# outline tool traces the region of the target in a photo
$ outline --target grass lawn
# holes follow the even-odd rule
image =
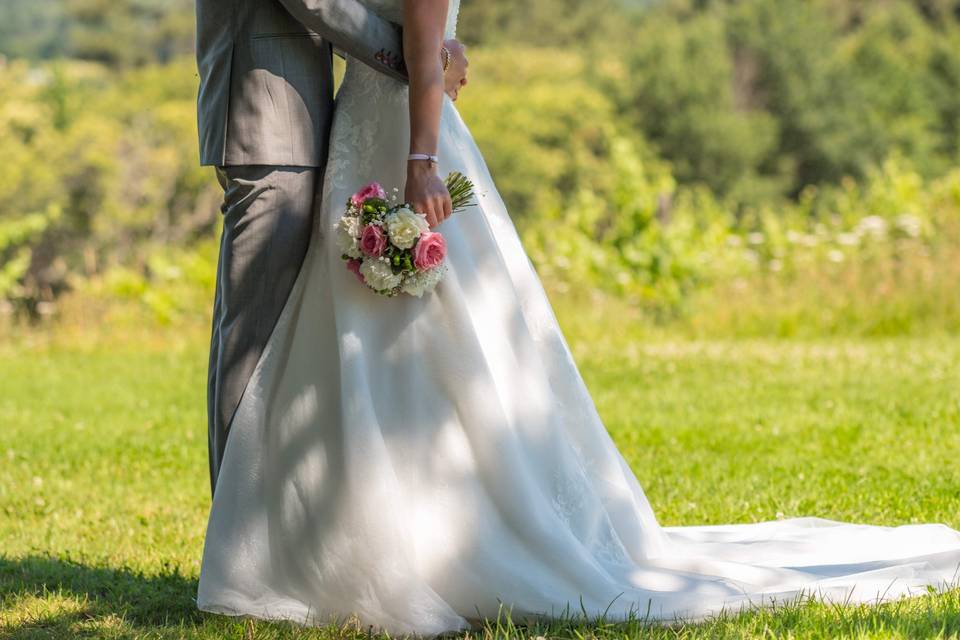
[[[646,489],[664,525],[739,522],[807,515],[883,524],[942,522],[960,528],[960,337],[881,340],[691,342],[574,331],[570,340],[607,425]],[[0,638],[293,638],[366,637],[366,632],[332,628],[304,631],[293,626],[228,620],[198,613],[193,606],[206,514],[209,505],[204,403],[206,358],[202,338],[160,337],[145,346],[117,340],[68,347],[51,343],[2,347],[0,360]],[[875,608],[804,605],[675,628],[570,624],[535,630],[493,625],[479,636],[710,638],[771,637],[821,638],[960,637],[960,591]]]

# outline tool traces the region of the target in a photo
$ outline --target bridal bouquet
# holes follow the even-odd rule
[[[382,295],[391,296],[403,293],[419,297],[433,290],[445,272],[446,243],[441,233],[430,231],[425,215],[415,212],[408,203],[398,203],[395,195],[389,199],[379,183],[374,182],[365,186],[348,199],[345,212],[336,225],[337,243],[348,269],[372,290]],[[451,197],[454,212],[467,208],[473,195],[473,184],[458,171],[448,175],[445,182]]]

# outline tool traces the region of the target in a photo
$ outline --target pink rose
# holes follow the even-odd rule
[[[363,187],[351,197],[351,203],[356,206],[362,206],[365,201],[370,198],[386,198],[386,193],[380,184],[376,182],[373,182]]]
[[[360,282],[365,284],[365,280],[361,272],[360,273],[361,260],[357,259],[349,259],[346,264],[348,271],[352,272],[360,281]]]
[[[440,233],[425,231],[421,235],[413,249],[414,264],[417,269],[422,270],[428,270],[439,266],[444,260],[446,253],[446,249],[444,237]]]
[[[359,243],[361,251],[365,254],[372,257],[380,257],[387,247],[387,240],[386,235],[380,226],[373,224],[368,224],[362,229]]]

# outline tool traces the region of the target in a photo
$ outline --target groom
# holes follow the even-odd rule
[[[196,0],[197,26],[197,56],[200,79],[198,106],[201,165],[213,165],[225,195],[221,209],[224,219],[217,276],[208,380],[208,434],[211,489],[215,487],[231,420],[248,381],[289,294],[307,250],[313,211],[318,206],[333,106],[332,46],[400,81],[406,81],[400,28],[372,13],[357,0]],[[441,54],[447,92],[453,97],[466,80],[466,59],[461,45],[448,40]]]

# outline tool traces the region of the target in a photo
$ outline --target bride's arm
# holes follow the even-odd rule
[[[439,143],[439,126],[445,86],[440,57],[449,0],[404,0],[403,46],[409,79],[410,154],[437,155]],[[426,214],[430,226],[436,226],[451,214],[452,207],[448,191],[437,173],[436,164],[427,160],[408,160],[405,198],[419,212]]]

